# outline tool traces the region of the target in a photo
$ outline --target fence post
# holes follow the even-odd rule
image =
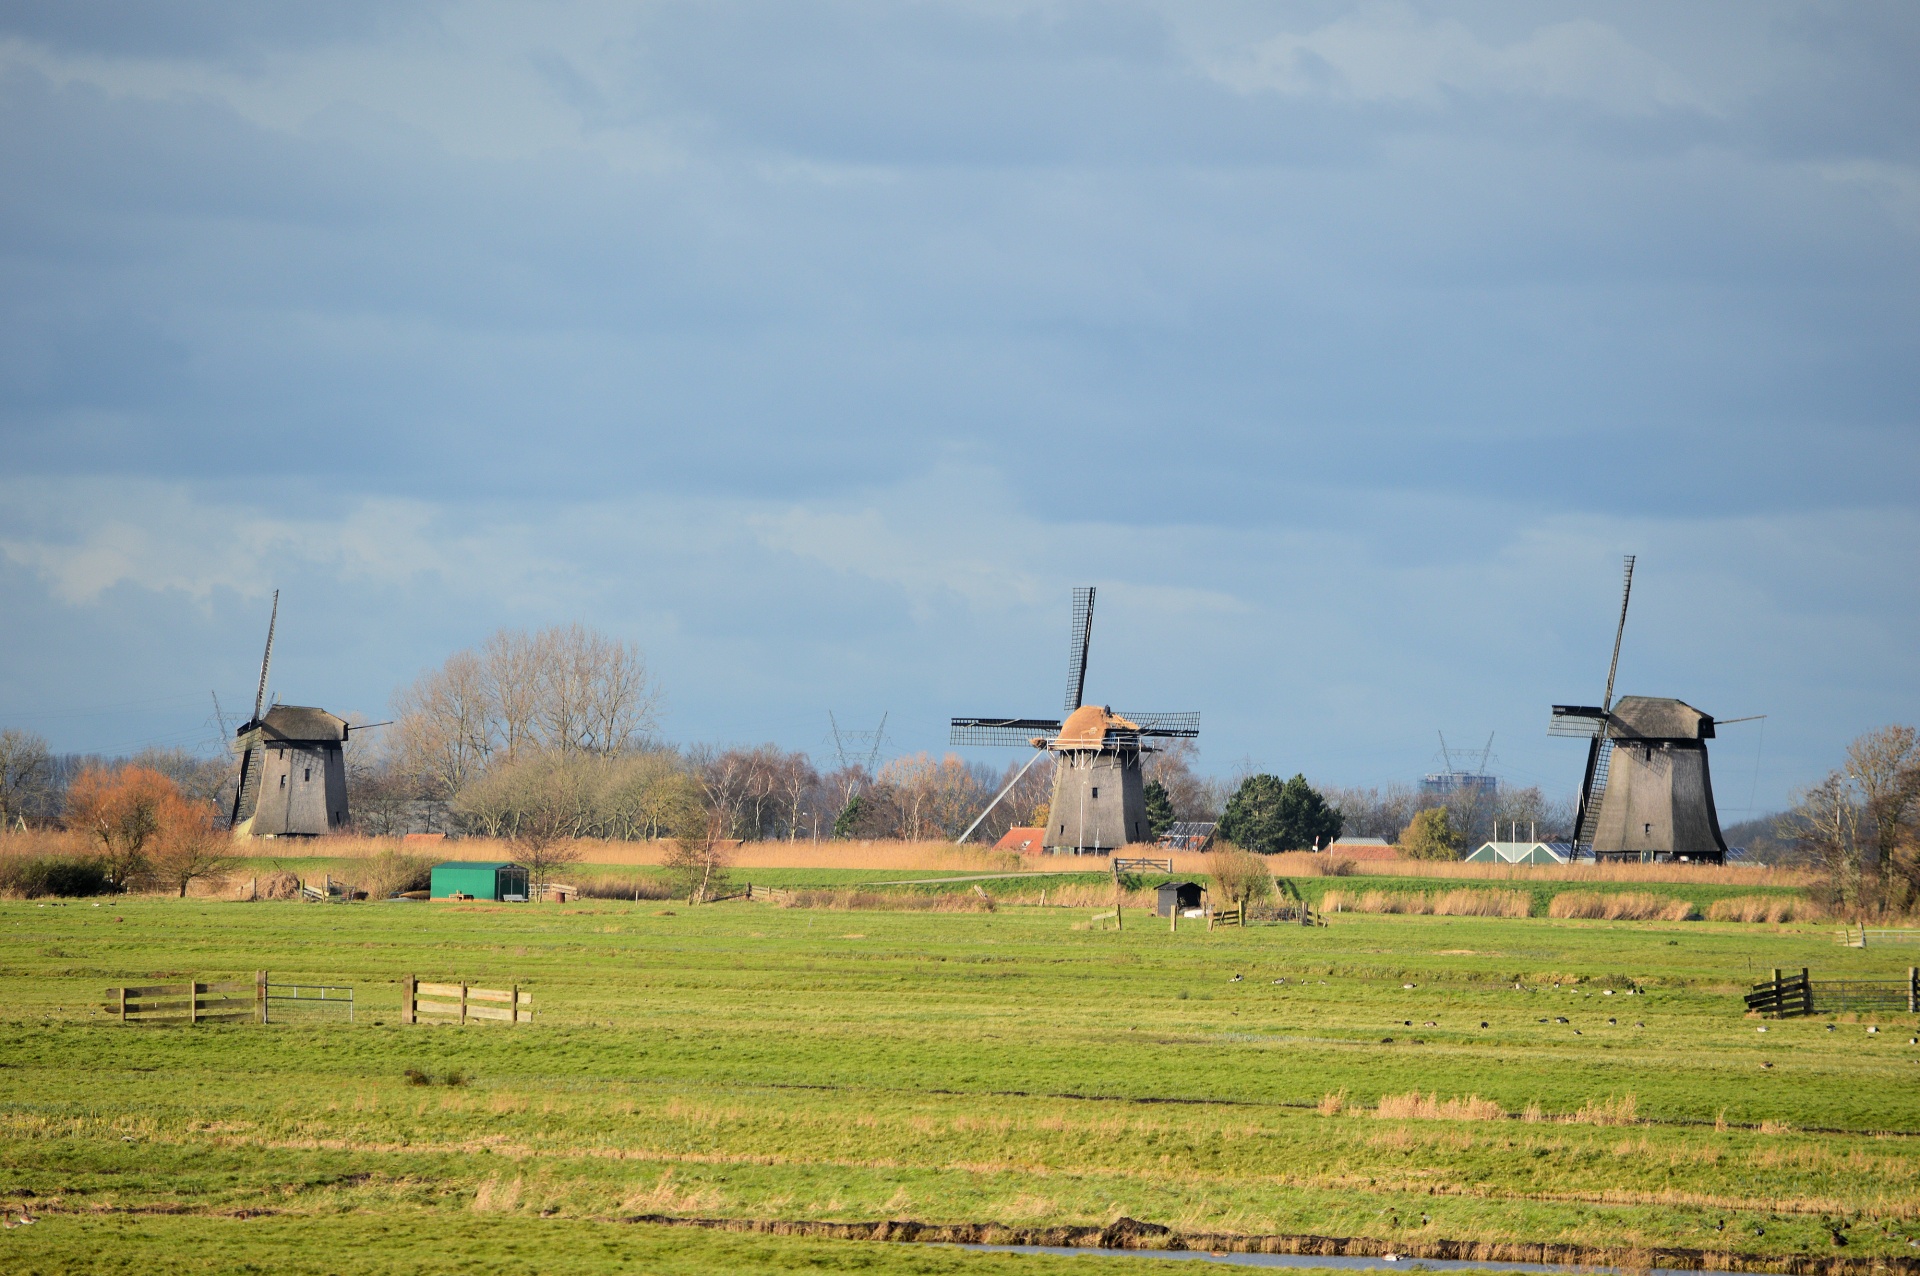
[[[189,1002],[188,1013],[189,1025],[197,1025],[198,994],[200,985],[197,980],[190,976],[187,986],[187,998]]]
[[[1908,971],[1908,1013],[1920,1012],[1920,967],[1910,967]]]
[[[123,1024],[127,1021],[127,989],[123,986],[118,989],[118,1000],[119,1020]]]
[[[403,1025],[416,1023],[417,1006],[416,1002],[417,976],[410,974],[402,978],[402,998],[401,1021]]]
[[[459,1022],[464,1026],[467,1021],[468,986],[463,982],[460,986],[460,1018]]]
[[[1811,989],[1810,973],[1808,968],[1802,968],[1801,973],[1802,995],[1802,1013],[1809,1016],[1813,1015],[1813,997]]]
[[[267,970],[256,971],[255,993],[257,1022],[264,1025],[269,1022],[268,999],[268,988],[269,978]]]
[[[519,1004],[518,997],[519,990],[517,984],[510,987],[510,1018],[509,1022],[517,1024],[518,1020],[518,1008]]]

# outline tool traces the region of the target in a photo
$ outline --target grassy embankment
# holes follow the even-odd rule
[[[1907,1015],[1870,1037],[1861,1024],[1743,1020],[1734,992],[1772,966],[1885,977],[1905,974],[1906,951],[1838,949],[1824,928],[1350,916],[1325,929],[1167,930],[1136,913],[1123,933],[1074,930],[1067,911],[1006,908],[992,914],[838,913],[748,905],[291,905],[131,899],[103,906],[0,903],[0,1199],[48,1220],[7,1234],[3,1254],[70,1271],[107,1234],[136,1267],[218,1252],[285,1268],[270,1252],[290,1236],[389,1237],[396,1254],[431,1245],[449,1267],[492,1251],[509,1216],[592,1270],[605,1246],[726,1265],[751,1244],[770,1268],[871,1247],[620,1227],[603,1221],[636,1215],[1101,1225],[1122,1214],[1195,1232],[1364,1236],[1413,1252],[1429,1239],[1702,1249],[1755,1259],[1803,1254],[1909,1256],[1920,1233],[1920,1056]],[[122,1029],[92,1008],[109,983],[245,976],[264,966],[281,978],[354,983],[361,992],[358,1025]],[[406,974],[533,988],[542,1018],[532,1027],[400,1027],[395,980]],[[1443,1101],[1479,1095],[1478,1120],[1387,1117],[1415,1089]],[[406,1069],[469,1078],[461,1086],[409,1084]],[[884,1246],[861,1265],[934,1262]]]

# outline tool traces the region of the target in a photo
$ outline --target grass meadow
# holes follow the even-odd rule
[[[1087,909],[1000,903],[991,911],[859,910],[587,900],[563,905],[246,903],[130,897],[111,902],[0,901],[0,1204],[41,1220],[0,1234],[0,1271],[1020,1271],[1084,1270],[1085,1262],[801,1236],[748,1235],[622,1220],[665,1217],[1101,1228],[1124,1215],[1221,1246],[1231,1237],[1344,1237],[1355,1252],[1518,1254],[1540,1244],[1664,1265],[1907,1267],[1920,1244],[1920,1022],[1907,1015],[1762,1022],[1742,1016],[1737,992],[1772,968],[1812,967],[1817,977],[1901,977],[1920,950],[1838,948],[1824,925],[1342,912],[1327,927],[1168,928],[1136,910],[1122,932],[1089,927]],[[359,1022],[123,1028],[99,1008],[108,985],[249,977],[264,968],[277,980],[355,984]],[[401,1026],[397,982],[405,976],[532,990],[533,1025]],[[1767,893],[1751,882],[1620,883],[1695,902]],[[793,866],[772,872],[873,874],[881,869]],[[1404,890],[1466,886],[1407,878]],[[1030,883],[988,881],[1024,899]]]

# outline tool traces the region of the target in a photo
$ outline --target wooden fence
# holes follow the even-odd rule
[[[259,1019],[262,1014],[264,982],[193,982],[107,989],[107,1010],[125,1024],[195,1024]]]
[[[1174,872],[1172,858],[1126,858],[1115,856],[1110,861],[1112,873],[1116,877],[1123,873],[1135,871],[1155,871],[1170,874]]]
[[[1870,980],[1850,979],[1813,981],[1804,967],[1797,976],[1783,977],[1777,968],[1770,981],[1756,985],[1744,998],[1748,1011],[1778,1017],[1857,1011],[1900,1013],[1920,1013],[1920,967],[1910,967],[1904,979]]]
[[[453,1022],[463,1024],[477,1020],[491,1020],[512,1023],[532,1022],[532,995],[516,987],[503,990],[475,988],[466,984],[443,984],[422,982],[410,974],[402,982],[401,1023],[408,1024],[427,1022]]]
[[[1848,925],[1842,927],[1835,940],[1838,945],[1863,949],[1871,946],[1920,942],[1920,928],[1896,928],[1873,929]]]

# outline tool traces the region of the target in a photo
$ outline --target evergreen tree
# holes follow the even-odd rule
[[[863,801],[858,795],[851,798],[835,820],[832,829],[832,836],[837,839],[847,839],[853,837],[863,814]]]
[[[1170,794],[1159,780],[1149,780],[1144,787],[1144,796],[1149,836],[1149,840],[1157,840],[1176,822]]]
[[[1299,775],[1283,782],[1277,776],[1262,774],[1247,778],[1229,801],[1218,830],[1221,837],[1243,847],[1266,854],[1328,846],[1340,833],[1344,817]]]

